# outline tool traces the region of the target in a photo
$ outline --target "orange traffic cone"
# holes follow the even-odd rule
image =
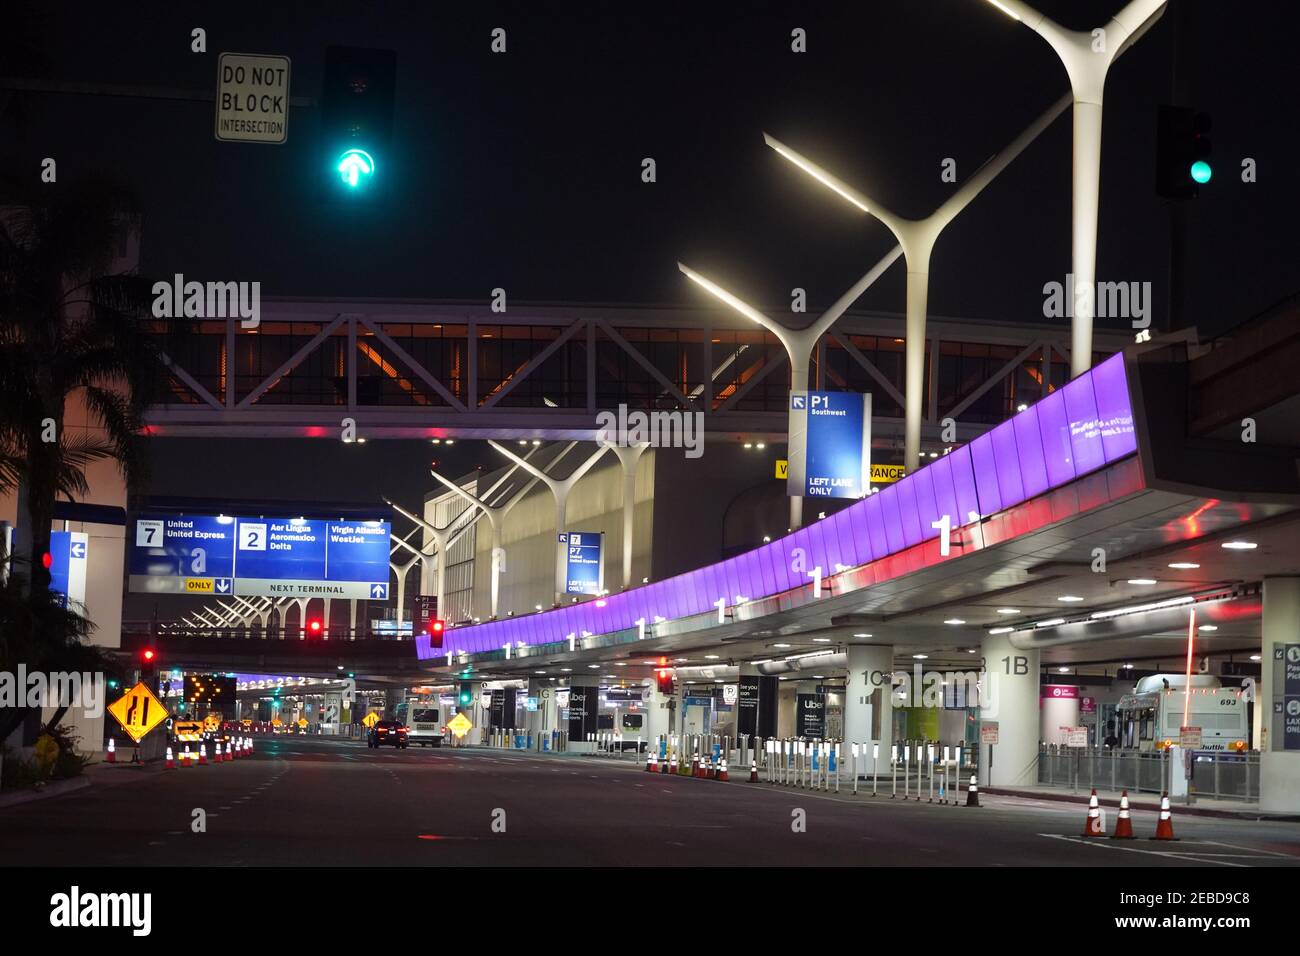
[[[176,766],[172,749],[170,746],[166,748],[165,757],[165,769],[175,769]]]
[[[1099,803],[1095,787],[1091,793],[1085,827],[1082,835],[1085,837],[1104,836],[1100,815]]]
[[[207,765],[206,747],[206,743],[201,743],[199,750],[198,765]]]
[[[652,773],[654,772],[655,755],[651,753],[647,755],[645,768],[645,772]]]
[[[721,758],[718,771],[715,778],[724,782],[729,781],[728,769],[725,757]]]
[[[692,757],[690,776],[695,777],[699,777],[699,759],[697,754]]]
[[[661,774],[669,774],[669,761],[666,755],[659,763],[659,770]]]
[[[213,762],[218,765],[224,761],[221,744],[219,741],[214,744],[214,755]]]
[[[977,779],[976,775],[972,773],[969,783],[966,804],[967,807],[979,807],[980,805],[978,792]]]
[[[191,756],[189,745],[187,743],[181,756],[181,761],[180,765],[182,768],[190,766]]]
[[[1121,796],[1119,809],[1115,831],[1111,838],[1120,839],[1134,839],[1134,834],[1132,828],[1127,791],[1123,790]]]
[[[105,758],[107,763],[116,763],[116,754],[115,739],[110,737]]]
[[[1167,792],[1163,792],[1162,796],[1158,822],[1155,834],[1151,839],[1158,840],[1175,840],[1172,825],[1172,817],[1169,797]]]
[[[758,773],[756,761],[752,759],[751,764],[751,768],[749,782],[753,783],[758,781]]]
[[[678,773],[678,764],[676,755],[674,754],[670,759],[670,773],[674,775]]]

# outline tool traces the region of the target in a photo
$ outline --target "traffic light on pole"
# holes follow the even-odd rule
[[[672,695],[674,692],[674,679],[673,670],[668,665],[668,659],[665,657],[661,657],[655,670],[656,683],[658,692],[664,695]]]
[[[1170,199],[1196,199],[1200,186],[1209,182],[1213,174],[1210,133],[1212,122],[1209,115],[1190,108],[1161,105],[1158,110],[1156,165],[1156,190],[1158,195]]]
[[[309,636],[320,636],[323,632],[323,623],[321,619],[317,618],[308,619],[307,628]]]
[[[460,681],[458,689],[457,706],[461,708],[468,708],[472,706],[473,700],[473,692],[471,683],[467,681]]]
[[[394,51],[348,47],[330,47],[326,50],[325,70],[321,101],[321,156],[327,196],[330,200],[353,202],[378,198],[384,184],[391,176],[391,135],[395,95],[396,61]]]

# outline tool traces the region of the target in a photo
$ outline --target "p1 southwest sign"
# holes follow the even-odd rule
[[[129,585],[132,592],[387,600],[388,595],[390,522],[378,520],[242,517],[178,514],[148,514],[139,516],[129,537]]]
[[[788,495],[856,499],[864,496],[870,484],[871,395],[850,392],[828,392],[794,391],[790,393],[789,426],[789,462],[786,475]]]
[[[1004,512],[1136,454],[1137,436],[1123,355],[1118,353],[981,436],[820,521],[726,560],[606,597],[603,606],[592,600],[549,611],[458,628],[448,632],[448,650],[469,653],[496,651],[507,643],[531,646],[563,642],[568,635],[585,631],[597,635],[638,628],[638,622],[716,613],[716,601],[743,594],[754,601],[810,585],[806,572],[792,568],[789,556],[796,547],[804,553],[804,567],[857,568],[885,560],[940,536],[936,526],[946,514],[956,529]],[[447,654],[417,641],[417,656],[423,660]],[[1297,697],[1297,738],[1300,742],[1300,701]]]

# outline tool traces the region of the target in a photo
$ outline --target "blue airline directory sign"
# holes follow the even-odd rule
[[[566,549],[566,594],[599,594],[603,589],[603,564],[602,557],[603,535],[597,532],[569,532],[559,534],[559,544]]]
[[[861,498],[867,492],[870,482],[871,398],[870,393],[793,391],[790,396],[789,435],[789,459],[787,475],[787,494],[794,496],[845,498]]]
[[[385,521],[240,516],[146,515],[137,518],[129,561],[131,591],[252,596],[327,597],[387,600],[389,585],[388,549],[391,525]]]

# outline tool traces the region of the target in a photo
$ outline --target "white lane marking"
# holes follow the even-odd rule
[[[1159,851],[1115,844],[1114,841],[1106,840],[1077,838],[1059,834],[1052,834],[1040,833],[1039,836],[1061,840],[1079,845],[1084,845],[1115,850],[1142,853],[1148,855],[1184,860],[1192,862],[1203,862],[1193,854],[1170,851]],[[1247,864],[1235,863],[1208,857],[1204,862],[1210,862],[1225,866],[1240,867],[1245,867]]]
[[[1296,859],[1297,855],[1295,854],[1273,851],[1260,848],[1245,846],[1218,841],[1202,841],[1206,843],[1233,849],[1245,850],[1253,854],[1265,854],[1283,857],[1290,859]]]

